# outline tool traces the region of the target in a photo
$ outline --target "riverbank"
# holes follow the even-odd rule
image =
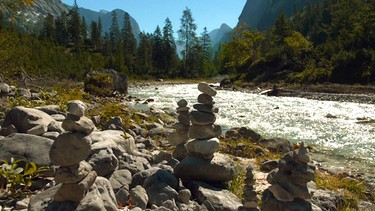
[[[331,84],[312,84],[308,85],[292,84],[275,84],[265,83],[263,84],[243,84],[236,86],[231,87],[228,89],[240,90],[245,92],[254,93],[260,93],[266,90],[273,89],[274,85],[276,86],[279,92],[277,96],[293,97],[297,97],[316,100],[327,101],[352,102],[356,103],[360,103],[375,104],[375,85],[359,85]]]

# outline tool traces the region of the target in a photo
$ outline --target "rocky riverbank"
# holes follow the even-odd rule
[[[204,158],[200,163],[213,169],[211,172],[200,169],[205,179],[201,180],[202,175],[193,174],[195,179],[185,179],[184,170],[175,175],[175,168],[182,162],[184,155],[177,160],[169,139],[179,125],[171,126],[178,121],[188,124],[186,112],[180,117],[152,106],[148,112],[142,112],[123,107],[122,113],[128,113],[132,120],[125,123],[126,119],[114,116],[107,122],[100,122],[108,111],[87,118],[85,113],[98,108],[104,102],[93,96],[94,102],[86,103],[71,100],[67,105],[47,105],[34,107],[16,106],[1,115],[0,158],[8,160],[12,157],[28,162],[34,162],[39,166],[50,166],[50,171],[44,177],[34,178],[31,197],[5,198],[7,193],[3,192],[1,205],[16,210],[101,210],[255,210],[264,190],[271,185],[265,180],[271,171],[275,172],[267,180],[273,184],[264,199],[272,198],[273,203],[288,204],[281,196],[284,192],[291,194],[287,201],[298,197],[299,190],[304,193],[304,210],[336,210],[345,200],[343,193],[317,187],[310,182],[314,168],[319,169],[318,163],[310,162],[305,148],[301,151],[287,140],[263,138],[249,128],[232,128],[219,137],[221,148],[217,153],[219,140],[213,137],[219,136],[216,129],[214,113],[219,111],[212,107],[211,91],[206,85],[203,94],[197,102],[204,102],[193,106],[197,110],[192,118],[194,122],[196,141],[189,143],[189,150],[198,157],[185,162],[193,170],[199,159]],[[365,182],[369,185],[362,191],[366,197],[359,199],[357,209],[375,210],[373,197],[374,187],[371,182],[371,178],[364,178],[345,172],[343,178],[358,183]],[[280,162],[287,162],[279,168],[279,159],[265,160],[259,167],[255,159],[243,158],[250,151],[260,156],[268,152],[285,154]],[[30,102],[44,100],[40,93],[22,89],[18,90],[14,87],[17,96]],[[240,181],[242,171],[246,171],[247,199],[242,198],[242,193],[236,195],[227,190],[231,187],[239,192],[241,185],[235,186],[235,181]],[[306,178],[300,169],[293,169],[293,163],[298,163],[302,157],[302,166],[309,166],[309,174]],[[144,99],[136,99],[120,96],[116,98],[106,98],[107,101],[124,103],[130,100],[148,101]],[[15,95],[2,98],[2,104],[14,103]],[[185,112],[185,102],[176,103],[179,112]],[[227,152],[223,148],[232,140],[237,140]],[[266,210],[281,210],[268,203]],[[300,187],[293,182],[296,178],[300,178],[299,182],[304,184]],[[209,180],[219,177],[225,178],[225,182]],[[202,118],[197,112],[206,112],[207,118]],[[216,151],[211,151],[207,144],[214,144]],[[246,147],[251,141],[256,147],[252,149]],[[286,171],[294,171],[291,178],[287,177]],[[213,156],[215,166],[208,163]],[[198,132],[200,128],[205,128],[203,133]],[[290,186],[279,185],[290,182]],[[118,111],[111,110],[112,116]],[[293,207],[298,207],[300,203],[295,203]],[[298,186],[294,191],[289,188]],[[204,136],[207,140],[200,140]],[[269,195],[276,195],[276,199]]]

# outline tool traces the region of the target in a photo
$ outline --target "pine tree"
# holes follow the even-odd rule
[[[62,14],[56,19],[55,24],[56,27],[55,34],[56,32],[55,37],[56,41],[60,44],[66,45],[67,44],[69,40],[68,21],[68,15],[66,12],[62,12]]]
[[[189,65],[189,61],[191,56],[191,48],[196,40],[196,35],[195,30],[196,32],[197,27],[192,16],[192,14],[189,8],[187,8],[183,11],[183,15],[181,19],[180,18],[181,24],[180,28],[178,31],[179,37],[179,41],[184,44],[184,46],[185,50],[182,52],[184,57],[184,68],[182,73],[181,76],[186,76],[191,75],[191,70]]]
[[[153,67],[152,66],[152,50],[151,39],[151,35],[143,33],[140,33],[140,40],[139,45],[137,51],[137,62],[138,62],[136,75],[140,76],[144,76],[149,74]]]
[[[156,77],[161,78],[163,74],[164,62],[164,54],[163,43],[162,34],[159,26],[157,26],[153,34],[152,40],[153,40],[152,54],[153,64],[154,69],[155,67],[155,72],[152,74]]]
[[[175,70],[177,65],[178,58],[176,50],[176,46],[173,34],[173,31],[172,24],[169,18],[166,18],[165,22],[165,26],[163,28],[163,41],[164,61],[164,66],[163,68],[165,72],[165,74],[170,76],[175,74]]]
[[[115,10],[114,10],[111,15],[112,15],[112,20],[111,25],[109,31],[109,35],[110,47],[112,52],[114,51],[117,45],[120,41],[120,30],[118,22],[117,14]]]
[[[135,37],[132,28],[130,19],[130,15],[127,13],[124,14],[124,19],[122,31],[121,33],[122,35],[123,48],[125,59],[125,64],[128,68],[129,72],[128,74],[132,74],[135,68],[135,58],[137,45]]]
[[[81,22],[80,18],[78,4],[77,6],[76,0],[75,0],[72,8],[69,12],[69,24],[68,28],[69,30],[71,42],[72,41],[75,45],[77,49],[81,40]]]
[[[49,39],[52,40],[54,38],[55,34],[55,23],[54,16],[50,14],[48,14],[44,21],[43,26],[43,30],[40,35],[41,38]]]
[[[81,24],[80,28],[81,32],[80,31],[81,37],[84,39],[82,40],[86,40],[88,38],[87,25],[85,18],[85,17],[82,16],[81,20]]]

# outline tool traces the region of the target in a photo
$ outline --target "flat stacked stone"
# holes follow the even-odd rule
[[[255,181],[253,173],[253,167],[254,166],[250,165],[246,168],[246,173],[244,183],[245,183],[244,190],[243,194],[242,199],[243,206],[238,209],[241,211],[259,211],[258,207],[258,203],[260,200],[254,188]]]
[[[218,113],[218,108],[214,107],[215,101],[214,103],[213,97],[218,93],[204,81],[198,84],[198,89],[201,93],[197,98],[198,103],[193,106],[195,110],[189,113],[189,119],[191,123],[188,133],[189,141],[185,144],[188,154],[180,163],[176,165],[174,172],[177,177],[188,180],[197,180],[211,182],[226,182],[234,178],[235,163],[229,157],[220,155],[221,154],[216,153],[220,147],[220,143],[218,137],[221,133],[221,128],[219,125],[215,125],[216,117],[215,113]]]
[[[216,117],[215,113],[218,113],[218,108],[214,107],[215,101],[214,103],[213,97],[218,93],[214,89],[204,82],[198,83],[198,89],[201,93],[197,98],[198,103],[193,106],[196,110],[189,112],[189,118],[191,122],[191,126],[189,128],[189,138],[194,140],[190,140],[186,145],[189,154],[203,158],[209,160],[213,158],[214,154],[220,148],[220,143],[217,137],[221,134],[221,128],[219,125],[215,125]]]
[[[312,163],[309,154],[308,149],[302,141],[299,149],[287,153],[280,159],[278,168],[268,174],[267,181],[271,184],[268,189],[263,192],[261,210],[265,211],[284,210],[311,210],[312,204],[308,201],[312,197],[307,184],[313,180],[315,176],[315,167]]]
[[[61,186],[54,196],[54,201],[59,202],[71,201],[79,203],[85,196],[97,178],[97,173],[92,170],[92,166],[84,160],[89,157],[91,150],[91,140],[84,137],[88,136],[95,128],[94,123],[89,119],[84,116],[86,105],[80,101],[76,100],[68,102],[68,117],[63,121],[62,126],[66,132],[65,132],[58,136],[51,148],[50,155],[51,162],[55,165],[60,166],[55,175],[55,181],[62,184]]]
[[[178,107],[176,108],[178,115],[178,122],[173,125],[172,128],[175,129],[175,132],[170,134],[169,138],[169,142],[172,146],[176,146],[173,152],[173,157],[179,160],[182,160],[187,155],[187,151],[185,147],[185,144],[189,139],[188,135],[190,123],[189,116],[189,111],[188,102],[184,99],[182,99],[177,102]]]

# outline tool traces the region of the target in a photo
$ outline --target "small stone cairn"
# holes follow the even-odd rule
[[[278,168],[270,172],[266,180],[271,184],[263,193],[261,210],[264,211],[287,210],[296,210],[305,211],[312,210],[312,203],[305,200],[311,199],[311,194],[308,189],[307,184],[313,180],[315,176],[315,167],[312,163],[309,154],[308,149],[302,141],[299,149],[287,153],[280,159]]]
[[[213,97],[218,93],[206,83],[202,82],[198,84],[198,90],[202,93],[197,97],[198,104],[194,104],[193,106],[196,110],[189,112],[189,118],[191,122],[189,129],[189,138],[194,140],[190,140],[186,145],[186,147],[190,155],[196,156],[205,159],[210,160],[214,157],[214,153],[219,149],[220,145],[218,137],[221,133],[221,128],[219,125],[215,125],[216,118],[215,113],[218,113],[218,108],[213,106],[215,103]]]
[[[173,152],[173,157],[179,160],[182,160],[187,154],[188,153],[185,147],[185,143],[187,143],[189,139],[188,135],[190,123],[189,116],[189,111],[188,102],[184,99],[182,99],[177,102],[178,108],[176,109],[178,114],[178,122],[173,125],[172,128],[175,129],[175,132],[169,135],[169,142],[172,146],[176,146]]]
[[[90,188],[94,183],[97,177],[97,172],[92,171],[92,167],[89,163],[85,161],[89,156],[91,152],[91,143],[84,137],[88,135],[96,128],[91,120],[84,116],[85,110],[85,103],[76,100],[68,102],[68,117],[63,121],[62,126],[66,131],[59,136],[52,146],[50,152],[50,159],[53,164],[60,166],[57,170],[55,176],[55,181],[62,184],[60,188],[57,191],[54,197],[54,201],[59,202],[63,202],[70,201],[78,203],[83,199]]]
[[[219,125],[215,125],[216,118],[215,113],[218,113],[218,108],[214,107],[215,101],[214,103],[213,97],[218,93],[205,82],[198,83],[198,89],[201,93],[198,97],[198,103],[193,105],[194,110],[189,113],[189,119],[191,123],[188,134],[189,141],[184,145],[188,152],[188,155],[178,163],[174,169],[174,172],[176,176],[184,180],[195,180],[214,183],[216,182],[220,183],[229,181],[234,177],[235,167],[233,160],[226,156],[216,152],[219,150],[220,144],[218,137],[221,133],[221,128]]]
[[[258,206],[259,198],[254,188],[255,181],[253,173],[253,167],[254,166],[250,165],[246,168],[246,173],[244,183],[245,183],[244,190],[243,194],[242,199],[243,206],[238,209],[241,211],[259,211]]]

